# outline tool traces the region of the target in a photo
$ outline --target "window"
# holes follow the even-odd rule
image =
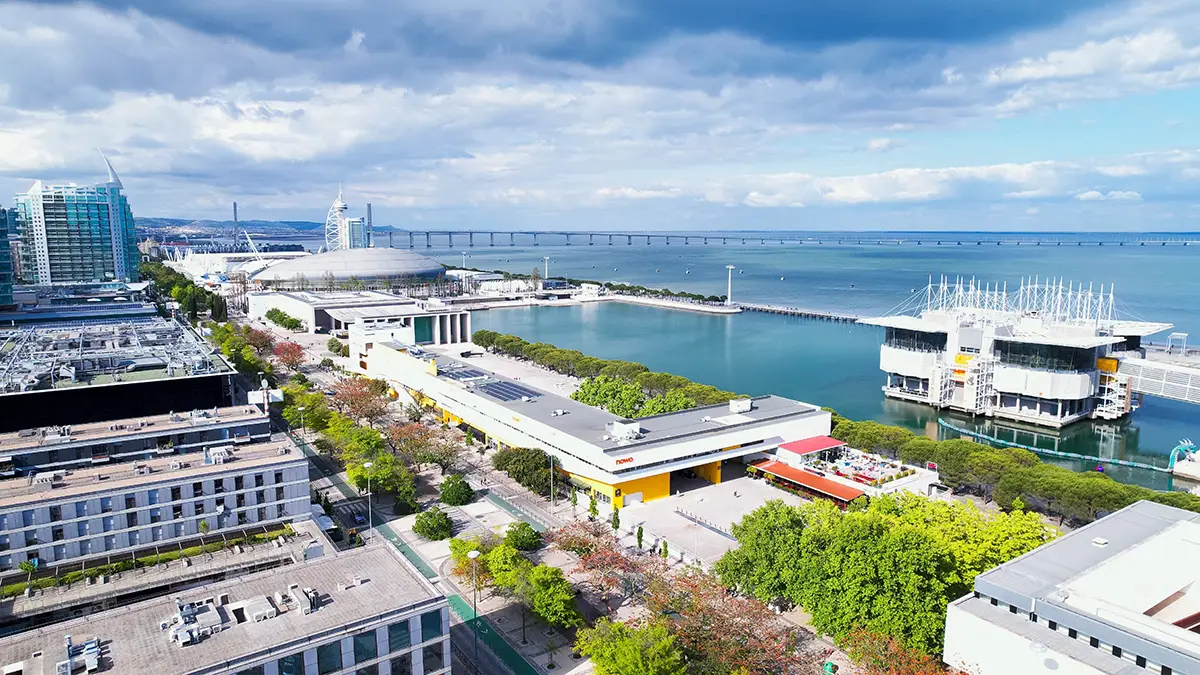
[[[134,509],[137,505],[135,496],[131,495],[126,495],[124,499],[125,509]]]
[[[238,671],[236,675],[265,675],[264,667],[260,665],[251,668],[245,669]]]
[[[1058,625],[1056,624],[1058,623],[1052,620],[1048,620],[1048,627],[1052,630],[1057,630]]]
[[[246,511],[239,511],[237,514],[237,519],[238,525],[245,525],[249,523],[249,520]]]
[[[201,515],[205,513],[205,507],[203,502],[196,502],[194,505],[194,515]]]
[[[53,522],[58,521],[62,519],[61,506],[56,505],[49,507],[50,521]]]
[[[391,659],[391,673],[394,675],[411,675],[412,671],[412,656],[410,652],[405,654]]]
[[[86,517],[88,514],[88,506],[87,502],[77,502],[75,506],[76,514],[77,517]]]
[[[64,528],[60,526],[52,528],[52,541],[58,541],[64,539]]]
[[[274,483],[278,484],[283,483],[283,472],[278,471],[274,473]]]
[[[434,611],[425,613],[421,617],[422,642],[430,640],[442,635],[442,616],[439,609]]]
[[[136,511],[135,512],[127,513],[126,516],[126,520],[127,522],[126,527],[133,527],[137,526],[138,522],[138,515]]]
[[[255,475],[255,487],[264,487],[264,475],[260,473]]]
[[[49,450],[47,454],[47,459],[48,463],[56,463],[59,459],[59,454],[57,450]]]
[[[262,522],[267,520],[266,508],[260,506],[257,510],[257,522]]]
[[[375,659],[378,655],[376,636],[376,632],[373,630],[358,634],[353,637],[353,651],[356,664]]]
[[[203,496],[203,486],[202,482],[194,482],[192,485],[192,489],[193,497]]]
[[[183,508],[181,504],[177,504],[172,507],[172,519],[179,519],[183,517]]]
[[[400,622],[392,624],[388,626],[388,638],[389,652],[394,652],[411,647],[411,630],[409,620],[405,620]]]
[[[435,671],[444,667],[443,641],[425,647],[422,654],[423,658],[423,668],[425,673],[429,673]]]
[[[148,504],[153,505],[159,503],[159,490],[155,489],[148,491],[147,497],[148,495]]]
[[[1100,640],[1096,637],[1090,637],[1089,642],[1090,646],[1097,649],[1100,645]]]
[[[176,486],[171,488],[171,501],[178,501],[182,499],[180,486]]]
[[[355,675],[378,675],[378,665],[374,664],[359,668],[355,671]]]
[[[240,490],[244,489],[244,477],[238,475],[235,479],[235,490]]]
[[[324,675],[340,670],[343,666],[342,662],[341,641],[336,641],[331,643],[319,646],[317,649],[317,663],[319,675]]]
[[[277,661],[278,671],[279,675],[304,675],[304,665],[303,654],[293,654],[281,658]]]
[[[107,513],[112,511],[112,501],[111,497],[102,497],[100,501],[101,503],[101,513]]]
[[[285,505],[276,505],[275,509],[276,513],[276,518],[282,518],[287,515],[287,511]]]
[[[114,516],[105,516],[102,520],[102,528],[104,532],[108,532],[114,529]]]
[[[284,491],[282,487],[275,487],[275,501],[283,501],[285,497],[284,496]]]
[[[265,494],[263,490],[259,490],[255,492],[255,503],[259,504],[263,504],[266,500],[265,498]]]
[[[150,523],[159,523],[162,519],[161,514],[161,510],[157,508],[150,510]]]
[[[1068,630],[1068,635],[1071,639],[1075,639],[1079,636],[1076,630],[1072,628],[1071,628],[1069,629]]]

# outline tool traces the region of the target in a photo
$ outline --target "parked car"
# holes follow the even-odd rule
[[[356,525],[362,525],[366,523],[367,519],[365,515],[361,513],[354,513],[354,521]]]

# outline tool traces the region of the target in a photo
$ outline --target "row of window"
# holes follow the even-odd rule
[[[31,527],[38,524],[38,509],[28,509],[21,512],[21,526],[15,523],[15,513],[0,513],[0,531],[22,527]],[[215,479],[212,494],[205,494],[203,481],[192,482],[190,498],[226,494],[225,479]],[[90,513],[89,501],[80,501],[73,504],[74,518],[83,518],[98,514]],[[49,522],[53,523],[64,519],[63,514],[63,505],[53,505],[48,508]],[[273,475],[277,501],[282,498],[283,471],[275,471]],[[99,507],[101,513],[108,513],[114,511],[113,497],[101,497]],[[124,510],[138,509],[136,494],[127,494],[123,496]],[[160,489],[153,489],[145,492],[148,505],[155,505],[160,503]],[[170,503],[183,500],[183,486],[177,485],[170,488]],[[254,474],[254,488],[265,488],[265,473]],[[234,481],[234,492],[246,489],[244,476],[235,476]],[[265,495],[263,490],[256,490],[256,503],[263,503]],[[237,495],[239,499],[245,495]]]
[[[1168,666],[1150,663],[1145,657],[1136,655],[1121,647],[1103,642],[1098,638],[1081,633],[1075,629],[1060,625],[1054,621],[1040,618],[1034,613],[1027,613],[1029,620],[1044,626],[1056,632],[1078,641],[1087,642],[1091,647],[1103,650],[1110,653],[1114,656],[1130,662],[1151,672],[1161,675],[1172,675],[1172,669]],[[1011,614],[1026,614],[1021,608],[1001,602],[995,598],[988,597],[976,592],[976,597],[987,599],[993,606],[1006,607]]]
[[[352,662],[345,662],[341,640],[317,647],[317,675],[329,675],[360,664],[364,664],[355,670],[355,675],[379,675],[378,663],[369,663],[379,658],[378,643],[375,629],[352,636]],[[388,655],[412,648],[410,620],[404,620],[387,626],[387,639]],[[448,666],[443,650],[444,641],[424,646],[421,652],[424,673],[431,673]],[[442,636],[442,614],[440,610],[423,613],[420,618],[421,642],[424,643]],[[279,675],[305,675],[303,652],[282,657],[276,662]],[[392,675],[410,675],[413,671],[413,651],[407,651],[390,659]],[[264,665],[238,671],[237,675],[265,675]]]

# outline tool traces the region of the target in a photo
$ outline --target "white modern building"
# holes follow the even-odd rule
[[[447,277],[459,280],[474,294],[493,298],[506,297],[516,297],[528,294],[538,289],[532,280],[507,277],[503,274],[461,269],[450,269],[445,272]]]
[[[373,332],[382,331],[394,336],[411,344],[452,344],[470,341],[470,314],[468,310],[447,305],[437,299],[416,299],[380,291],[275,291],[249,294],[249,317],[264,320],[268,311],[278,309],[301,321],[309,332],[334,332],[349,331],[352,341]]]
[[[386,379],[395,389],[437,407],[445,421],[469,428],[490,443],[499,446],[541,448],[555,459],[556,465],[580,486],[594,490],[599,498],[620,505],[669,497],[672,472],[688,469],[715,484],[722,480],[722,465],[727,461],[740,463],[764,457],[785,442],[829,434],[831,415],[816,406],[776,396],[762,396],[630,420],[482,369],[476,364],[396,342],[378,342],[374,344],[365,370],[369,376]]]
[[[883,390],[887,396],[975,414],[1057,427],[1085,418],[1118,419],[1136,408],[1138,400],[1129,375],[1121,371],[1121,360],[1142,357],[1141,338],[1170,329],[1170,324],[1116,319],[1112,289],[1098,291],[1062,282],[1024,282],[1013,292],[1002,286],[980,286],[973,281],[949,283],[930,284],[915,314],[902,313],[860,321],[887,329],[880,353],[880,368],[887,374]]]
[[[950,665],[976,675],[1136,675],[1140,673],[1166,675],[1200,672],[1200,514],[1142,500],[975,578],[974,592],[950,604],[947,615],[943,659]]]
[[[333,251],[350,249],[367,248],[372,247],[371,205],[367,204],[367,218],[349,218],[346,214],[348,207],[343,198],[343,193],[340,186],[337,198],[328,211],[325,229],[326,251]]]
[[[283,441],[241,445],[232,442],[189,454],[175,454],[171,447],[159,458],[108,464],[107,459],[87,468],[53,470],[0,481],[0,570],[16,570],[21,562],[36,560],[40,569],[150,554],[163,547],[178,548],[182,542],[252,529],[263,533],[264,528],[310,517],[308,463],[288,439]]]
[[[379,544],[197,587],[0,639],[0,673],[30,675],[59,675],[84,671],[142,675],[445,675],[451,668],[447,599],[389,546]]]
[[[105,183],[89,186],[71,184],[51,185],[38,181],[25,193],[16,195],[16,207],[21,246],[21,279],[24,283],[39,285],[102,281],[137,281],[140,258],[136,240],[134,220],[127,198],[122,194],[123,185],[108,159],[104,158],[108,174]]]

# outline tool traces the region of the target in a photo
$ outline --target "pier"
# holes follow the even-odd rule
[[[816,320],[846,323],[856,323],[861,317],[853,315],[833,312],[805,309],[797,307],[751,303],[737,303],[743,310],[791,316]]]

